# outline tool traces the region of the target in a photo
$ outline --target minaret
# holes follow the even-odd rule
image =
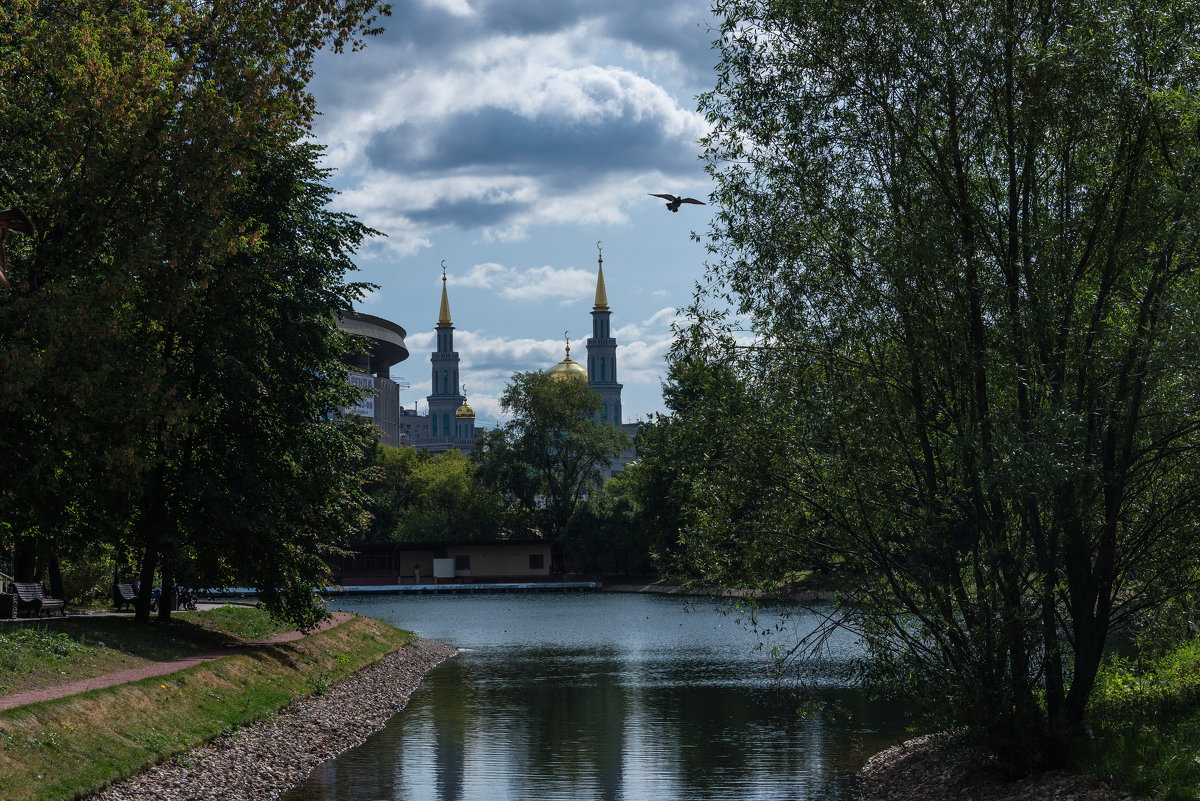
[[[592,311],[593,327],[592,337],[587,340],[587,370],[590,388],[600,395],[602,402],[601,421],[619,425],[621,421],[621,396],[622,386],[617,380],[617,341],[611,336],[610,327],[611,312],[608,305],[604,281],[602,252],[598,241],[598,271],[594,306]]]
[[[432,393],[427,397],[430,426],[430,435],[436,437],[453,437],[455,430],[455,413],[465,403],[465,396],[459,394],[459,355],[453,348],[453,332],[446,283],[446,267],[442,261],[442,291],[438,322],[435,329],[436,349],[431,355],[432,379]]]

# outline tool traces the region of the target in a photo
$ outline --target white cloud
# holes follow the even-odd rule
[[[444,35],[436,42],[423,42],[398,29],[384,38],[404,45],[384,48],[391,61],[384,61],[369,47],[366,55],[380,71],[363,81],[359,71],[339,74],[321,95],[337,94],[317,124],[318,138],[329,146],[324,163],[336,169],[343,193],[336,204],[389,236],[372,250],[405,257],[428,247],[435,234],[451,227],[475,230],[482,243],[516,243],[529,237],[532,225],[627,224],[627,209],[643,199],[647,187],[670,186],[672,191],[689,191],[700,178],[696,141],[708,127],[700,114],[680,104],[667,88],[639,71],[658,63],[672,51],[635,48],[635,56],[602,17],[594,14],[552,30],[504,35],[475,29],[458,39]],[[488,3],[442,0],[426,6],[460,18],[488,10]],[[595,63],[604,54],[624,53],[627,63]],[[673,16],[693,14],[680,4]]]
[[[463,276],[450,275],[449,284],[497,291],[500,296],[508,300],[525,301],[537,301],[553,298],[559,298],[568,301],[586,297],[594,286],[594,276],[591,272],[576,268],[557,268],[549,265],[520,269],[490,262],[475,265]]]
[[[462,17],[472,16],[476,13],[467,0],[424,0],[424,5],[429,7],[441,9],[455,16]]]
[[[648,336],[657,337],[671,337],[670,325],[683,319],[678,310],[673,307],[664,307],[643,321],[636,323],[629,323],[614,330],[614,336],[619,339],[634,340]]]

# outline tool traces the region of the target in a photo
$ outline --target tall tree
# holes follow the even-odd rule
[[[296,206],[248,210],[246,202],[267,161],[293,154],[315,111],[306,87],[318,48],[356,46],[373,28],[373,15],[388,9],[372,0],[306,0],[286,6],[163,3],[18,0],[0,14],[0,201],[21,205],[38,226],[39,235],[9,250],[12,291],[0,295],[0,449],[12,456],[13,478],[0,493],[0,519],[15,545],[46,540],[70,519],[119,521],[106,532],[135,546],[145,569],[154,568],[167,540],[176,540],[185,509],[181,480],[195,456],[196,431],[210,408],[195,361],[202,320],[217,325],[227,308],[211,303],[233,260],[258,252],[262,263],[263,218]],[[322,323],[327,328],[334,306],[350,297],[339,281],[354,233],[346,241],[329,240],[326,231],[307,240],[328,262]],[[313,332],[311,307],[296,330]],[[304,169],[293,163],[287,177],[304,182]],[[139,605],[139,616],[148,615],[148,594]],[[275,288],[283,292],[289,285],[276,276]]]
[[[1200,6],[1180,0],[1068,3],[985,0],[954,4],[912,0],[726,0],[716,6],[722,20],[717,88],[700,101],[712,127],[705,153],[716,185],[714,293],[750,324],[758,339],[750,348],[728,345],[728,324],[702,307],[677,356],[736,371],[761,409],[759,436],[772,438],[743,493],[769,492],[795,510],[747,534],[827,549],[854,568],[843,612],[869,639],[878,672],[939,703],[956,721],[981,724],[1013,762],[1069,759],[1111,629],[1180,590],[1176,565],[1195,559],[1200,463],[1196,458],[1200,377],[1190,367],[1198,352],[1200,109]],[[731,427],[753,437],[745,419]]]
[[[558,541],[581,499],[601,484],[602,472],[629,443],[629,436],[619,427],[594,420],[602,404],[598,395],[587,386],[586,380],[540,372],[516,372],[501,397],[501,406],[511,417],[507,425],[477,443],[476,452],[482,480],[500,488],[519,505],[547,538]]]

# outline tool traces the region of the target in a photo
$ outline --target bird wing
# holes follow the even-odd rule
[[[674,196],[669,194],[665,194],[647,193],[652,196],[664,199],[670,201],[675,201],[679,199]]]
[[[25,235],[32,235],[36,232],[32,223],[25,214],[16,208],[10,208],[0,211],[0,225],[10,231]]]
[[[702,205],[706,205],[705,203],[699,200],[692,198],[683,198],[679,199],[681,203],[686,203]]]

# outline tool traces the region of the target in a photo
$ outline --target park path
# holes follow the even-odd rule
[[[250,642],[243,646],[216,650],[192,656],[150,663],[89,678],[41,688],[36,688],[0,696],[0,711],[42,701],[60,698],[84,692],[168,674],[199,664],[243,652],[249,647],[293,641],[308,635],[299,631],[291,631],[274,635],[266,639]],[[354,613],[338,611],[307,634],[328,630],[354,617]]]

